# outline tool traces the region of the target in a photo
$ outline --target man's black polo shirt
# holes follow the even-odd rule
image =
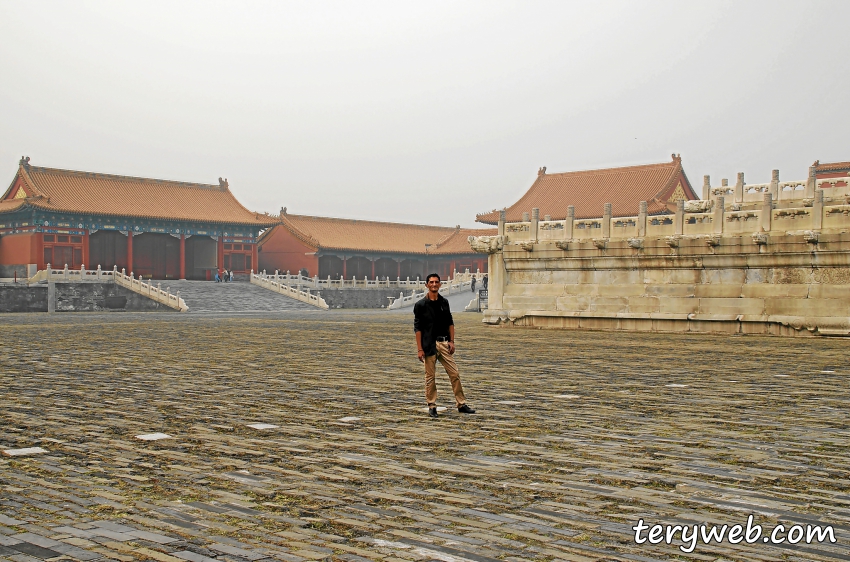
[[[436,337],[449,337],[449,326],[453,325],[453,320],[450,310],[449,302],[439,293],[437,299],[432,301],[427,295],[414,305],[414,332],[421,332],[422,348],[426,356],[436,355]]]

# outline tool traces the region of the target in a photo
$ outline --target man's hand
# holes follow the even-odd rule
[[[424,350],[420,349],[419,351],[418,349],[418,359],[419,361],[424,363],[425,357],[425,355]]]
[[[451,341],[448,342],[448,347],[450,355],[453,355],[455,352],[455,344]]]

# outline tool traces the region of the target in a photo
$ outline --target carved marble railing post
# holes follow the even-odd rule
[[[647,218],[648,212],[648,206],[646,201],[640,201],[639,206],[639,210],[637,227],[638,231],[638,237],[645,237],[646,235]]]
[[[539,213],[539,208],[532,208],[531,220],[530,231],[531,241],[536,242],[538,239]]]
[[[503,210],[499,211],[498,232],[498,236],[504,236],[505,234],[506,212],[503,208]]]
[[[809,173],[806,184],[804,198],[812,198],[815,196],[816,186],[816,168],[814,165],[809,167]]]
[[[734,191],[734,203],[743,203],[744,199],[744,185],[745,185],[743,172],[739,172],[737,175],[737,180]]]
[[[722,234],[724,225],[725,197],[721,195],[717,197],[713,220],[714,232],[716,234]]]
[[[612,207],[612,203],[605,203],[604,205],[602,225],[602,238],[610,238],[611,229]]]
[[[812,212],[813,224],[812,226],[813,230],[819,230],[822,228],[822,224],[824,212],[824,192],[821,190],[817,190],[814,194],[814,199]]]
[[[764,193],[764,200],[762,210],[760,217],[760,227],[763,232],[768,232],[771,230],[772,222],[773,198],[772,193]],[[778,172],[775,169],[774,172]]]
[[[710,175],[704,175],[704,180],[702,190],[702,199],[707,201],[710,197]]]
[[[684,227],[684,200],[680,199],[676,201],[677,207],[675,212],[674,225],[676,235],[683,235]]]
[[[769,192],[772,196],[773,200],[778,201],[780,192],[779,189],[779,171],[780,170],[776,169],[772,171],[772,178],[770,184]]]
[[[489,297],[488,312],[485,316],[485,322],[488,314],[495,314],[497,324],[498,323],[503,305],[504,286],[506,282],[506,277],[503,248],[506,241],[503,236],[469,236],[467,240],[474,251],[488,254],[488,275],[489,279],[488,286]]]
[[[573,239],[574,228],[575,212],[575,208],[573,205],[569,205],[567,215],[565,222],[565,239],[569,240]]]

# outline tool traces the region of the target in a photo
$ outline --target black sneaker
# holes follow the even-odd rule
[[[474,414],[475,410],[470,407],[466,404],[464,404],[458,407],[458,411],[461,413],[470,414]]]
[[[435,407],[429,407],[428,412],[429,417],[433,418],[437,418],[438,416],[437,408]]]

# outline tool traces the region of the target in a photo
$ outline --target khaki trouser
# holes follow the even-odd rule
[[[458,408],[466,402],[457,367],[453,357],[449,352],[448,346],[448,342],[436,342],[437,355],[427,356],[424,358],[425,370],[425,395],[428,406],[432,407],[436,406],[437,391],[435,382],[436,366],[436,361],[439,359],[449,377]]]

